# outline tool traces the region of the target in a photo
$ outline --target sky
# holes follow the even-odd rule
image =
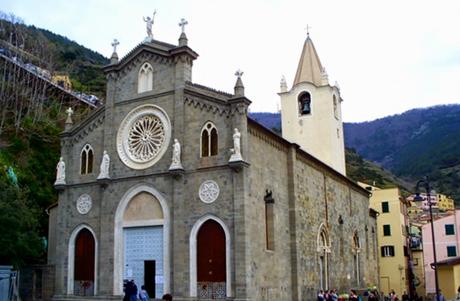
[[[231,93],[236,81],[235,70],[242,69],[246,96],[252,101],[250,112],[277,112],[280,107],[278,94],[281,76],[285,76],[290,90],[294,78],[308,26],[310,34],[321,61],[329,76],[330,85],[339,83],[342,99],[342,117],[345,122],[361,122],[401,113],[409,109],[460,102],[460,1],[388,0],[384,1],[364,0],[315,0],[226,0],[130,0],[81,0],[77,1],[39,0],[1,0],[0,10],[21,17],[26,24],[44,28],[73,40],[108,57],[112,54],[111,42],[115,37],[120,43],[117,50],[120,59],[146,37],[146,27],[142,17],[151,15],[156,10],[153,29],[154,39],[177,45],[181,29],[178,24],[183,17],[189,22],[185,29],[190,47],[200,55],[193,65],[193,82]]]

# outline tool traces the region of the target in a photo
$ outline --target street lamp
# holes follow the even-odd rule
[[[440,301],[439,291],[438,278],[436,250],[434,231],[434,227],[432,209],[432,203],[430,194],[431,190],[430,183],[427,176],[423,179],[418,181],[416,185],[416,195],[413,201],[423,201],[423,197],[420,196],[420,187],[425,188],[427,196],[429,208],[431,227],[432,241],[434,261],[430,266],[434,270],[435,274],[435,287],[436,301]]]

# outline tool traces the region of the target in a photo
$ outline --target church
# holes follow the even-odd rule
[[[330,85],[310,36],[305,39],[294,81],[289,90],[285,80],[281,79],[282,136],[266,128],[247,115],[251,101],[245,97],[242,73],[237,71],[233,94],[223,92],[192,82],[193,63],[199,55],[189,47],[182,21],[182,31],[177,45],[155,40],[149,30],[147,38],[122,58],[118,58],[115,42],[110,64],[104,67],[107,80],[106,102],[81,122],[74,124],[69,110],[65,130],[61,135],[62,156],[57,168],[56,188],[59,192],[58,204],[49,209],[50,218],[48,263],[55,267],[54,300],[121,300],[126,282],[133,280],[139,289],[144,286],[152,300],[170,292],[176,300],[221,299],[240,300],[314,300],[318,290],[336,288],[341,292],[377,285],[376,213],[369,210],[369,193],[346,177],[340,89]]]

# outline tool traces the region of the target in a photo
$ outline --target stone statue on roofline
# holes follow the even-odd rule
[[[149,41],[153,40],[153,36],[152,29],[154,22],[154,18],[156,14],[156,9],[153,14],[152,18],[149,17],[151,16],[143,17],[144,22],[146,22],[146,26],[147,34],[146,40],[150,40]]]

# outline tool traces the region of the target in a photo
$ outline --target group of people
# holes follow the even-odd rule
[[[411,297],[405,290],[400,299],[393,289],[387,294],[380,292],[374,287],[374,289],[369,289],[363,293],[363,296],[366,297],[367,301],[420,301],[424,299],[416,294]],[[357,301],[362,301],[363,299],[355,290],[351,289],[349,294],[338,294],[336,289],[326,290],[327,291],[319,290],[317,297],[317,301],[340,301],[344,300]],[[445,297],[442,295],[441,290],[438,290],[439,300],[437,300],[436,295],[434,295],[433,300],[434,301],[446,301]],[[460,286],[457,292],[457,296],[455,301],[460,301]]]
[[[144,285],[141,286],[141,289],[138,293],[138,289],[137,286],[134,281],[135,280],[131,280],[127,282],[126,282],[124,290],[125,294],[123,300],[124,301],[149,301],[149,296]],[[172,301],[172,295],[168,294],[164,294],[162,298],[163,301]]]

